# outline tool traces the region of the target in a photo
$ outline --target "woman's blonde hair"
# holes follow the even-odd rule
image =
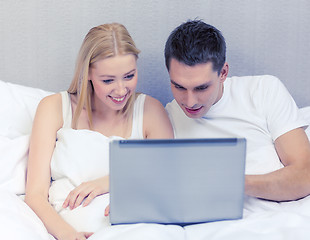
[[[118,55],[132,54],[137,58],[140,51],[136,47],[134,42],[126,28],[122,24],[116,23],[112,23],[110,24],[104,24],[90,29],[83,42],[78,55],[76,63],[76,67],[74,76],[70,86],[68,92],[72,94],[77,94],[77,105],[73,116],[72,127],[76,129],[78,120],[83,108],[87,111],[90,128],[92,128],[92,110],[91,97],[93,93],[93,87],[91,81],[89,81],[89,69],[93,63],[106,58]],[[134,100],[135,100],[135,94],[133,93],[122,110],[119,111],[120,114],[127,114],[132,112]]]

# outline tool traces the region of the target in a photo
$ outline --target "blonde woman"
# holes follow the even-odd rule
[[[109,180],[108,175],[108,142],[114,138],[136,139],[149,138],[173,138],[173,132],[170,122],[162,105],[152,97],[135,93],[137,82],[138,72],[136,63],[139,51],[136,47],[131,37],[124,26],[116,23],[111,23],[92,28],[85,37],[78,56],[74,78],[68,91],[52,95],[45,98],[39,104],[34,121],[30,145],[27,180],[26,195],[25,201],[30,206],[43,222],[49,233],[59,240],[87,239],[95,231],[109,223],[104,211],[108,204]]]

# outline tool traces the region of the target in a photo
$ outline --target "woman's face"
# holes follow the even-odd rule
[[[137,73],[136,57],[132,54],[125,55],[118,55],[100,60],[92,64],[90,68],[89,77],[93,84],[94,90],[94,106],[96,111],[112,110],[117,111],[123,109],[127,102],[129,98],[135,91],[137,83]]]

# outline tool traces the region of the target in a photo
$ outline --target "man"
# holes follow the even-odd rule
[[[167,104],[166,108],[174,128],[176,138],[202,138],[243,137],[247,138],[247,150],[245,192],[249,196],[278,201],[294,200],[310,195],[310,143],[303,129],[307,127],[305,120],[301,117],[294,101],[282,83],[276,78],[272,76],[238,77],[227,78],[229,67],[226,61],[226,46],[224,38],[219,30],[199,20],[185,22],[178,27],[170,34],[165,47],[165,56],[166,64],[171,80],[171,87],[175,100]]]

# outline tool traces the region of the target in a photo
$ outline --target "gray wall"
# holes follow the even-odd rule
[[[26,0],[22,1],[12,0],[0,0],[0,79],[6,81],[57,92],[68,88],[73,74],[75,59],[83,38],[90,28],[106,22],[120,22],[126,26],[142,52],[139,59],[139,79],[138,90],[145,92],[159,99],[163,104],[172,99],[169,83],[169,78],[164,65],[163,51],[165,42],[170,32],[178,25],[188,19],[200,18],[219,28],[225,36],[227,43],[227,59],[230,65],[230,76],[237,75],[248,75],[271,74],[280,78],[291,93],[300,107],[310,105],[310,82],[308,78],[310,71],[308,66],[310,55],[310,1],[306,0],[210,0],[192,0],[188,1],[174,0],[115,0]]]

